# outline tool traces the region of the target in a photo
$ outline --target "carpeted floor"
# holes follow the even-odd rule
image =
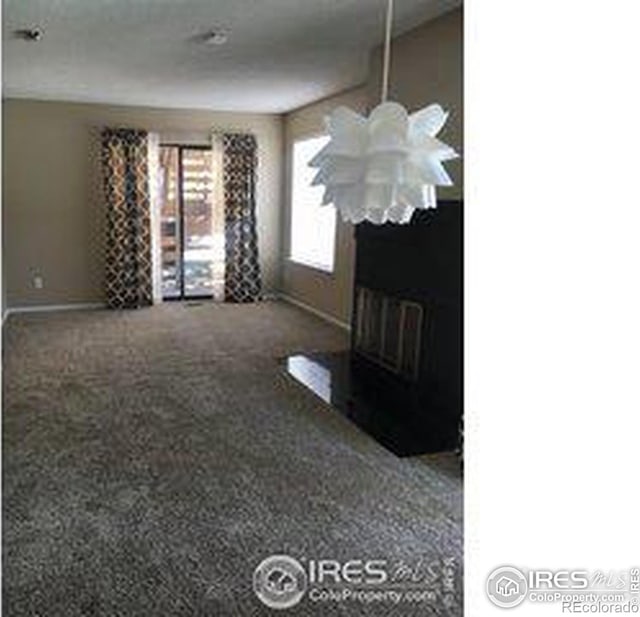
[[[437,560],[455,559],[453,591],[440,590],[435,603],[408,604],[303,601],[281,615],[462,615],[462,483],[454,467],[432,457],[399,460],[285,374],[277,359],[294,352],[340,350],[348,345],[347,334],[289,305],[269,301],[258,305],[172,304],[129,312],[91,311],[11,316],[4,328],[3,487],[3,607],[9,616],[257,616],[275,613],[260,603],[252,589],[253,572],[259,562],[271,554],[288,554],[303,562],[310,559],[381,559],[418,568]]]

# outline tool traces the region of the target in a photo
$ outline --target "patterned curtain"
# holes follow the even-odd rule
[[[106,292],[108,305],[112,308],[135,308],[151,305],[153,298],[148,158],[148,135],[145,131],[129,129],[103,129],[102,134],[102,157],[106,210],[107,235],[106,240]]]
[[[225,221],[225,302],[251,302],[261,299],[261,277],[258,254],[255,195],[257,156],[257,149],[255,136],[246,134],[224,134],[222,138],[223,154],[223,174]]]

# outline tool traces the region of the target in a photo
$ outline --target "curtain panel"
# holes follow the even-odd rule
[[[162,303],[163,299],[162,294],[162,233],[161,229],[162,221],[162,175],[160,169],[160,135],[156,133],[148,133],[148,163],[149,185],[150,220],[152,278],[152,295],[154,304]]]
[[[262,286],[258,252],[258,244],[256,224],[256,186],[257,146],[255,136],[247,134],[222,134],[223,181],[225,221],[225,302],[253,302],[260,299]]]
[[[114,129],[108,128],[103,130],[101,135],[103,178],[106,207],[106,293],[108,306],[112,308],[137,308],[151,305],[153,300],[151,236],[148,149],[148,135],[146,131],[130,129]]]

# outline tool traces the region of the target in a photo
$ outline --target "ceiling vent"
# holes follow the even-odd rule
[[[15,31],[15,35],[23,40],[32,42],[36,42],[41,40],[44,33],[41,27],[34,27],[27,29],[20,29]]]

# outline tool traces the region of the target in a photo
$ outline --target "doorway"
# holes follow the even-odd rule
[[[220,199],[216,198],[216,181],[219,176],[213,168],[216,164],[211,147],[167,144],[160,146],[160,169],[162,294],[163,300],[208,299],[222,300],[224,288],[224,215]]]

